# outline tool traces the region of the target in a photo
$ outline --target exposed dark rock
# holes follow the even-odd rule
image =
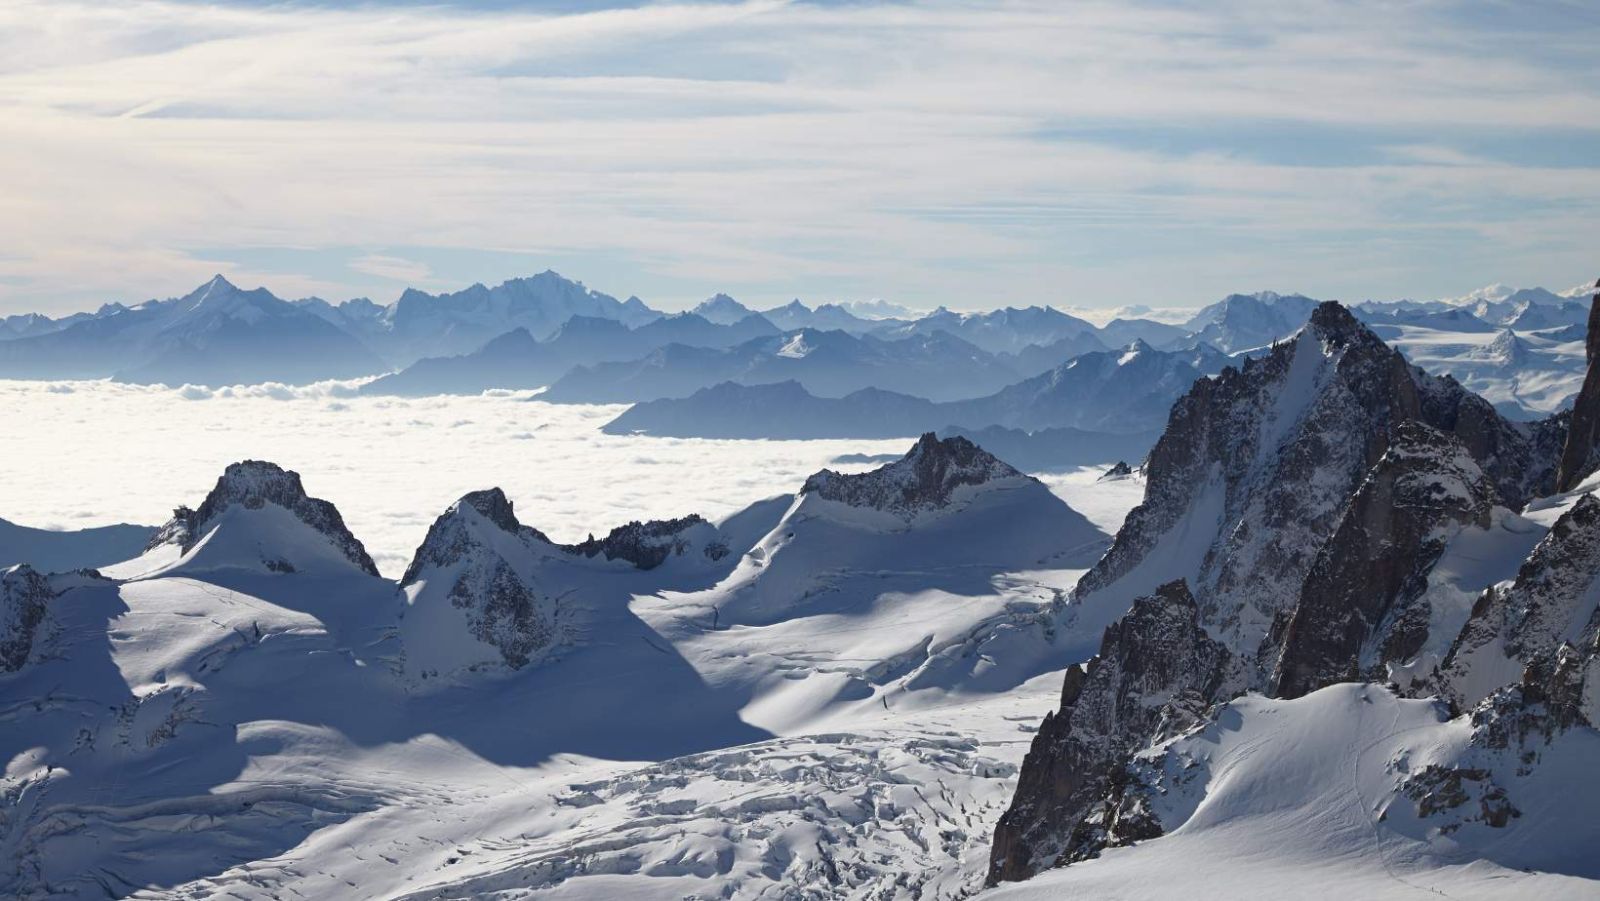
[[[1026,878],[1045,868],[1094,856],[1103,848],[1161,834],[1158,824],[1136,796],[1125,792],[1130,755],[1152,741],[1175,734],[1197,723],[1211,704],[1236,696],[1246,686],[1242,668],[1226,648],[1206,635],[1194,598],[1184,582],[1173,582],[1136,601],[1127,615],[1105,631],[1098,654],[1084,670],[1070,669],[1064,684],[1062,709],[1046,716],[1025,760],[1013,805],[1000,819],[991,856],[989,883]]]
[[[1110,481],[1126,479],[1133,475],[1133,469],[1124,461],[1118,461],[1099,478],[1099,481]]]
[[[182,507],[176,508],[172,519],[161,528],[152,542],[152,547],[168,543],[177,543],[186,553],[204,536],[212,521],[229,507],[236,504],[248,509],[259,509],[268,502],[281,507],[330,540],[346,558],[369,575],[378,576],[377,568],[359,540],[350,533],[337,509],[327,501],[307,496],[297,472],[283,469],[271,462],[247,460],[229,465],[197,511]]]
[[[1596,292],[1591,304],[1586,342],[1586,359],[1589,367],[1579,393],[1573,404],[1571,424],[1556,477],[1556,490],[1561,491],[1571,490],[1600,465],[1600,370],[1595,364],[1600,354],[1600,280],[1596,280]]]
[[[874,508],[910,519],[922,512],[947,506],[958,487],[980,485],[1000,478],[1029,478],[966,439],[958,436],[941,440],[932,432],[923,435],[904,458],[867,473],[847,475],[824,469],[808,478],[800,492],[853,506]]]
[[[1451,380],[1432,377],[1409,365],[1338,303],[1319,304],[1301,336],[1276,346],[1268,355],[1199,382],[1173,407],[1168,427],[1145,463],[1146,499],[1129,514],[1111,549],[1073,591],[1082,609],[1097,609],[1092,597],[1149,563],[1158,570],[1167,563],[1150,557],[1164,537],[1207,501],[1221,508],[1215,524],[1194,522],[1185,540],[1210,539],[1197,572],[1168,571],[1164,577],[1190,577],[1207,626],[1245,656],[1255,656],[1274,625],[1294,611],[1300,588],[1324,544],[1333,535],[1353,494],[1388,448],[1402,422],[1419,422],[1451,435],[1462,444],[1505,504],[1518,507],[1531,493],[1529,472],[1538,468],[1537,445],[1527,430],[1504,419],[1487,403]],[[1274,661],[1268,656],[1258,677],[1264,685]]]
[[[39,630],[46,617],[48,604],[56,595],[47,578],[24,563],[11,567],[0,574],[0,672],[15,672],[26,664],[32,653]]]
[[[1167,429],[1146,460],[1146,499],[1129,514],[1110,551],[1077,585],[1065,626],[1113,621],[1085,674],[1068,673],[1061,710],[1047,716],[1023,764],[1013,804],[1000,821],[991,855],[990,881],[1019,879],[1161,831],[1131,756],[1249,688],[1296,696],[1336,681],[1377,677],[1388,663],[1409,661],[1429,640],[1430,613],[1422,599],[1429,572],[1453,535],[1467,525],[1486,526],[1495,503],[1517,508],[1553,487],[1557,453],[1567,423],[1559,416],[1531,425],[1514,424],[1452,379],[1433,377],[1410,365],[1337,303],[1323,303],[1296,337],[1213,378],[1200,380],[1172,408]],[[1575,672],[1593,658],[1593,624],[1576,645],[1584,654],[1557,655],[1540,626],[1542,654],[1518,659],[1556,662],[1519,691],[1518,698],[1539,696],[1538,723],[1570,722],[1594,708]],[[1599,538],[1591,564],[1588,545],[1568,540],[1558,595],[1582,598],[1600,564]],[[1490,593],[1473,616],[1495,641],[1542,620],[1536,614],[1523,623]],[[1437,806],[1457,803],[1471,775],[1437,774],[1414,790]],[[1476,815],[1492,825],[1516,815],[1514,804],[1490,784],[1474,794]],[[1600,501],[1587,499],[1581,514],[1600,520]],[[1493,673],[1489,689],[1517,680],[1515,671],[1507,679]]]
[[[1504,676],[1524,671],[1543,660],[1554,660],[1568,641],[1592,653],[1600,636],[1600,610],[1595,606],[1594,587],[1600,576],[1600,498],[1586,494],[1558,519],[1521,567],[1509,588],[1485,590],[1440,668],[1441,689],[1465,709],[1476,704],[1489,692],[1511,680]]]
[[[1497,495],[1479,467],[1458,440],[1420,422],[1402,422],[1388,450],[1358,488],[1332,538],[1321,549],[1305,581],[1275,659],[1274,692],[1290,699],[1339,681],[1379,677],[1383,663],[1405,660],[1422,648],[1427,637],[1428,611],[1409,605],[1426,587],[1427,575],[1452,536],[1468,523],[1486,528]]]
[[[684,533],[693,527],[707,523],[702,517],[692,514],[678,519],[644,522],[634,521],[612,529],[604,539],[597,539],[591,535],[585,542],[565,547],[571,552],[588,557],[603,555],[607,560],[622,559],[632,563],[637,569],[648,570],[661,565],[671,556],[684,554],[692,546]],[[704,549],[705,555],[713,560],[720,559],[728,553],[726,545],[714,541]]]
[[[464,612],[471,635],[498,650],[507,665],[517,669],[530,663],[537,653],[557,643],[559,627],[559,602],[547,596],[532,583],[529,562],[540,549],[557,550],[541,532],[517,521],[511,502],[498,487],[467,494],[435,520],[401,580],[403,588],[440,576],[450,578],[449,603]],[[494,539],[495,531],[505,533],[506,539]],[[528,553],[528,559],[513,549],[520,547]],[[508,561],[506,553],[520,559]]]
[[[542,532],[520,523],[514,514],[513,505],[499,487],[467,493],[433,523],[401,579],[401,586],[413,583],[424,568],[449,566],[459,562],[470,551],[482,543],[482,539],[472,534],[461,516],[462,508],[471,509],[494,526],[513,536],[550,543]]]

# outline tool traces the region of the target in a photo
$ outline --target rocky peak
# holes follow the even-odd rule
[[[1337,301],[1322,301],[1314,307],[1307,322],[1308,329],[1326,343],[1336,347],[1357,346],[1375,350],[1389,351],[1388,347],[1347,308]]]
[[[412,584],[426,568],[451,566],[484,547],[493,543],[492,537],[480,532],[477,523],[482,522],[520,542],[550,544],[549,539],[537,529],[520,523],[515,514],[513,503],[499,487],[466,493],[434,521],[401,579],[402,586]]]
[[[1575,487],[1600,464],[1600,369],[1595,365],[1600,353],[1600,280],[1596,280],[1596,294],[1591,301],[1586,342],[1587,372],[1579,393],[1573,404],[1571,422],[1557,472],[1555,488],[1559,491],[1566,491]]]
[[[305,492],[298,473],[264,461],[247,460],[229,465],[197,511],[181,506],[175,509],[173,518],[160,529],[152,542],[152,547],[162,544],[179,544],[184,552],[191,550],[220,515],[235,505],[252,511],[271,504],[281,507],[332,542],[347,559],[369,575],[378,576],[377,568],[359,540],[350,533],[336,508],[327,501],[310,497]]]
[[[521,530],[522,526],[515,516],[512,503],[499,487],[471,492],[460,498],[459,504],[469,507],[503,530],[515,534]]]
[[[1323,544],[1332,536],[1356,490],[1392,444],[1401,425],[1414,420],[1457,439],[1506,505],[1520,507],[1530,493],[1529,474],[1541,470],[1537,447],[1526,430],[1503,419],[1492,406],[1451,380],[1432,377],[1412,367],[1337,302],[1319,303],[1297,338],[1214,378],[1200,380],[1172,407],[1167,428],[1143,466],[1147,482],[1144,502],[1131,512],[1108,553],[1076,586],[1077,617],[1115,618],[1132,598],[1169,578],[1188,578],[1212,632],[1228,636],[1236,652],[1249,657],[1298,600],[1300,589]],[[1167,535],[1182,535],[1187,552],[1153,554]]]
[[[633,521],[613,529],[602,540],[590,535],[584,542],[566,547],[569,552],[587,557],[603,556],[608,560],[623,559],[642,570],[652,569],[659,566],[672,556],[683,555],[691,549],[692,543],[686,533],[697,526],[708,525],[702,517],[693,514],[670,520]],[[729,552],[725,544],[713,540],[703,549],[704,555],[711,560],[719,560]]]
[[[1264,649],[1264,665],[1273,667],[1273,689],[1278,696],[1292,698],[1350,678],[1382,679],[1384,664],[1407,660],[1421,650],[1428,638],[1431,613],[1418,599],[1427,586],[1427,575],[1452,537],[1468,524],[1486,528],[1497,497],[1493,486],[1459,440],[1420,422],[1408,421],[1397,427],[1392,443],[1358,488],[1331,538],[1322,546],[1299,592],[1298,604]]]
[[[441,620],[454,621],[507,667],[520,668],[533,662],[562,642],[561,604],[540,587],[536,574],[542,557],[556,549],[543,533],[516,520],[512,503],[498,487],[466,494],[435,520],[400,581],[411,597],[412,611],[400,629],[407,646],[407,667],[424,678],[463,668],[474,670],[486,662],[480,653],[462,650],[460,643],[436,642],[431,632]]]
[[[1098,481],[1111,481],[1124,480],[1133,476],[1133,470],[1126,461],[1117,461],[1112,467],[1099,477]]]
[[[809,477],[800,493],[859,507],[871,507],[909,519],[923,512],[948,506],[955,489],[964,486],[976,486],[1000,479],[1028,477],[962,436],[954,436],[941,440],[934,432],[924,434],[903,458],[867,473],[848,475],[825,469]]]

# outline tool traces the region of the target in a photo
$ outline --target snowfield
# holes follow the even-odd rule
[[[1377,686],[1344,683],[1289,702],[1248,695],[1228,705],[1214,723],[1143,754],[1150,778],[1161,786],[1166,836],[985,893],[985,901],[1283,898],[1327,899],[1506,898],[1582,899],[1595,897],[1600,861],[1591,851],[1600,844],[1600,822],[1584,813],[1600,802],[1600,788],[1588,775],[1600,753],[1600,739],[1589,729],[1565,735],[1526,779],[1511,755],[1492,762],[1492,777],[1532,803],[1511,826],[1498,830],[1470,820],[1446,835],[1437,822],[1421,822],[1400,787],[1404,778],[1436,760],[1460,754],[1471,730],[1434,701],[1401,699]],[[1567,875],[1531,870],[1552,865],[1565,869],[1587,857],[1588,871]]]

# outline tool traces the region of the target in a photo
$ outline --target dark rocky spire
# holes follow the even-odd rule
[[[1572,416],[1567,437],[1556,476],[1556,491],[1565,491],[1575,487],[1600,464],[1600,369],[1595,366],[1600,353],[1600,280],[1596,280],[1596,294],[1591,301],[1586,342],[1587,374],[1572,409]]]

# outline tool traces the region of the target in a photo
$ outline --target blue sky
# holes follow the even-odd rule
[[[679,309],[721,290],[754,304],[883,298],[914,307],[1198,305],[1231,291],[1289,290],[1345,299],[1455,296],[1492,281],[1566,289],[1600,274],[1600,105],[1600,9],[1562,3],[788,3],[320,3],[16,0],[0,8],[0,172],[0,312],[65,311],[181,293],[215,272],[289,296],[394,298],[407,284],[435,291],[553,268],[605,292]]]

